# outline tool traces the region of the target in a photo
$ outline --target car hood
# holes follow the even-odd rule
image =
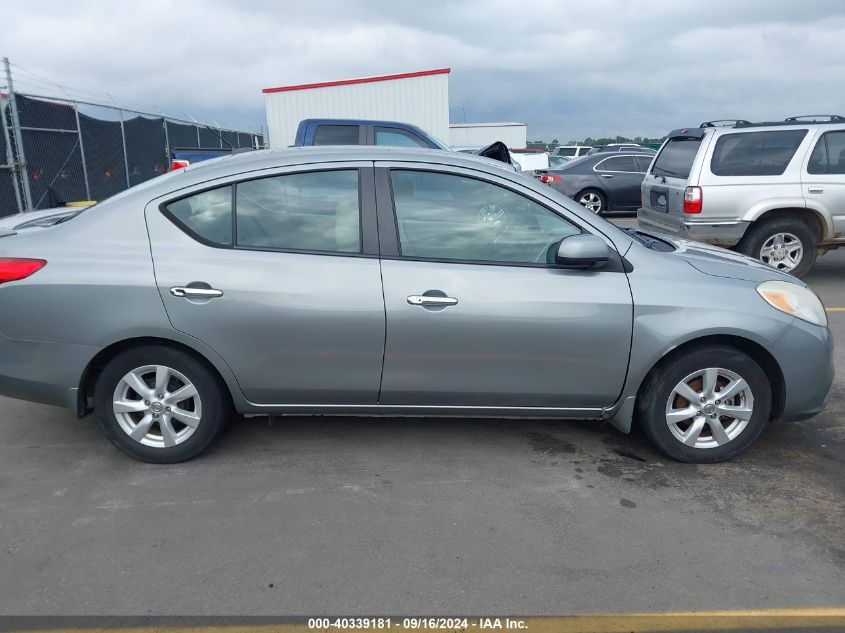
[[[806,286],[802,281],[793,276],[775,269],[757,260],[742,254],[719,247],[703,243],[680,239],[661,234],[654,234],[658,238],[672,243],[676,249],[674,255],[683,259],[692,266],[701,272],[708,275],[760,283],[772,280],[779,280]]]

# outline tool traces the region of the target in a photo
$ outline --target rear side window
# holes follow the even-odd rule
[[[763,176],[783,174],[808,130],[785,130],[783,131],[766,131],[725,134],[717,140],[711,163],[711,173],[720,176]]]
[[[634,157],[630,156],[620,156],[609,158],[599,162],[595,167],[595,171],[605,171],[628,172],[634,173],[638,171],[638,168]]]
[[[203,242],[219,246],[232,246],[232,195],[230,185],[220,188],[207,191],[170,203],[166,208],[172,218],[189,234]]]
[[[420,138],[413,134],[397,128],[375,127],[375,145],[384,146],[428,147]]]
[[[355,125],[318,125],[315,131],[313,145],[359,145],[359,126]]]
[[[237,246],[267,249],[356,253],[361,251],[358,170],[333,170],[329,171],[291,174],[265,178],[238,183],[236,192]]]
[[[646,173],[650,165],[653,160],[653,156],[638,156],[637,159],[639,166],[638,172],[642,173]]]
[[[664,146],[654,161],[652,169],[652,174],[688,179],[696,155],[701,144],[701,138],[671,138]]]
[[[812,153],[808,166],[808,173],[813,174],[845,174],[845,131],[826,132],[821,136]]]

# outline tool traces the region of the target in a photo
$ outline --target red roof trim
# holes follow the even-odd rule
[[[262,93],[270,93],[310,89],[355,84],[376,82],[419,77],[441,74],[450,74],[451,68],[436,69],[397,74],[351,79],[327,82],[287,86],[267,88],[262,89]]]

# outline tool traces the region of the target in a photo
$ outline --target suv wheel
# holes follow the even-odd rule
[[[817,255],[817,240],[809,226],[799,219],[783,218],[779,219],[764,220],[751,226],[738,247],[739,251],[779,270],[801,277],[808,273],[815,262]]]
[[[188,354],[163,346],[150,346],[131,349],[113,358],[104,368],[97,382],[95,392],[95,407],[102,431],[114,445],[129,456],[149,463],[174,463],[188,460],[200,454],[219,434],[228,419],[230,411],[228,400],[222,393],[218,380],[206,367]]]
[[[576,197],[577,202],[594,213],[598,214],[602,214],[607,208],[606,198],[600,191],[593,189],[588,189],[578,194]]]
[[[700,349],[674,357],[651,374],[642,388],[638,402],[639,419],[645,433],[654,445],[668,456],[681,461],[695,463],[713,463],[728,460],[744,451],[757,439],[770,418],[772,402],[771,387],[766,374],[754,360],[734,348],[718,346]]]

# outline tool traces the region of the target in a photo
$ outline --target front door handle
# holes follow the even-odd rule
[[[600,175],[602,178],[606,178],[608,179],[613,178],[613,175],[611,174],[602,174]]]
[[[819,187],[809,187],[808,190],[809,193],[820,194],[824,192],[823,188]]]
[[[170,290],[170,294],[175,297],[186,298],[200,298],[209,299],[223,296],[223,291],[210,288],[186,287],[172,287]]]
[[[458,299],[453,297],[443,296],[415,295],[407,296],[407,303],[411,305],[426,306],[450,306],[458,304]]]

